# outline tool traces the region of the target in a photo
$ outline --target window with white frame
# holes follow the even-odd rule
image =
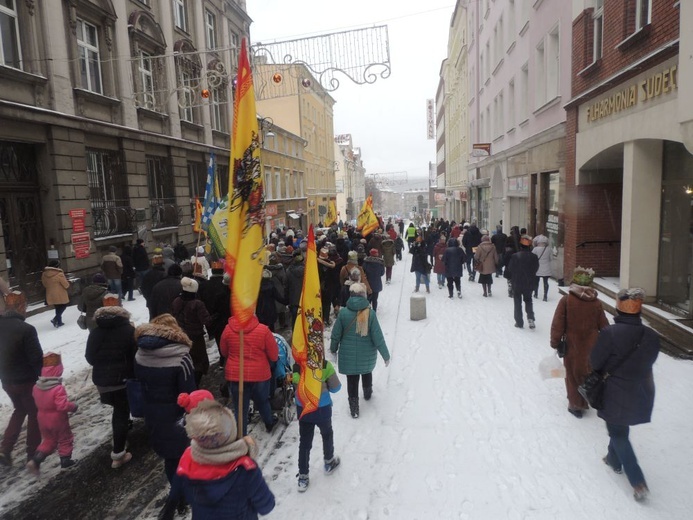
[[[529,107],[530,100],[529,99],[529,70],[528,63],[525,63],[521,69],[520,84],[520,90],[518,100],[518,121],[521,123],[528,119]]]
[[[98,27],[78,18],[76,27],[81,79],[81,85],[83,89],[101,94],[103,93],[98,40]]]
[[[175,26],[180,29],[187,32],[187,19],[186,4],[186,0],[172,0],[173,4],[174,20]]]
[[[492,58],[490,46],[490,41],[487,41],[485,47],[486,58],[485,67],[485,82],[489,77],[490,79],[491,71],[491,66]]]
[[[17,8],[14,0],[0,0],[0,64],[17,69],[22,69]]]
[[[517,31],[515,25],[515,0],[508,0],[508,5],[506,10],[507,16],[507,30],[509,46],[515,40]]]
[[[298,172],[294,171],[292,172],[293,178],[293,183],[294,197],[298,198],[299,194],[299,188],[298,183],[299,179],[298,176]]]
[[[505,132],[505,120],[504,99],[504,95],[502,89],[498,96],[498,128],[497,135],[502,136]]]
[[[205,23],[207,46],[208,49],[216,49],[217,45],[216,24],[216,17],[214,13],[206,9],[205,14]]]
[[[485,130],[485,140],[487,141],[491,141],[492,139],[492,122],[490,110],[490,104],[488,105],[485,111],[485,119],[486,123]]]
[[[496,65],[504,56],[505,51],[504,44],[504,36],[503,17],[501,16],[498,20],[496,27],[494,30],[494,40],[495,52],[496,56],[495,61]]]
[[[480,54],[480,73],[481,75],[479,89],[480,90],[485,80],[485,61],[486,57],[483,51],[481,51]]]
[[[220,88],[210,90],[210,105],[212,129],[221,132],[226,132],[225,110],[224,110],[226,99],[225,91]]]
[[[265,196],[268,201],[274,199],[273,195],[273,191],[272,174],[269,170],[270,168],[265,164],[265,173],[264,186]]]
[[[603,54],[603,37],[604,15],[604,0],[596,0],[593,16],[593,62],[595,62],[601,58]]]
[[[546,92],[546,97],[545,101],[547,102],[555,98],[559,95],[560,65],[560,35],[559,28],[557,25],[548,35],[546,42],[547,43],[546,56],[547,60],[546,67],[546,75],[547,79]]]
[[[651,22],[651,10],[652,4],[651,0],[636,0],[635,27],[636,31],[641,29],[647,25]]]
[[[512,78],[509,83],[508,90],[508,130],[514,128],[515,124],[515,82]]]
[[[522,4],[520,26],[520,31],[528,22],[532,4],[536,0],[521,0]]]
[[[285,185],[285,198],[287,199],[291,198],[290,191],[291,184],[290,179],[290,174],[287,170],[284,175]]]
[[[275,193],[277,198],[281,198],[282,191],[281,182],[281,174],[278,170],[275,173]]]
[[[232,69],[238,67],[238,59],[240,44],[240,40],[238,35],[233,31],[233,27],[231,23],[229,23],[229,31],[231,50],[230,54],[231,64]]]
[[[480,141],[486,140],[485,139],[486,135],[485,134],[485,124],[484,113],[483,110],[480,114],[479,131],[479,137]]]
[[[299,195],[300,197],[304,197],[304,174],[303,172],[299,172]]]
[[[547,80],[546,79],[546,52],[544,39],[537,46],[535,50],[535,72],[534,76],[535,84],[535,107],[537,108],[543,105],[546,99],[547,94],[546,89]]]
[[[156,99],[154,89],[154,80],[152,68],[152,56],[144,51],[140,51],[138,63],[138,67],[142,88],[142,106],[149,109],[154,109],[156,103]]]
[[[498,103],[498,96],[496,96],[493,101],[493,120],[491,136],[494,140],[500,133],[499,115],[500,111]]]
[[[180,108],[180,116],[181,120],[192,123],[194,122],[193,101],[194,103],[192,85],[195,83],[192,75],[189,71],[181,72],[180,83],[183,88],[181,89],[182,105]]]

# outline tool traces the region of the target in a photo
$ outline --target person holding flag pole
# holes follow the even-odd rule
[[[380,227],[380,223],[373,209],[372,202],[372,194],[368,195],[357,218],[357,229],[363,237],[366,237],[376,230]]]
[[[259,324],[255,312],[261,281],[265,249],[264,244],[265,204],[258,124],[252,75],[245,37],[242,41],[239,58],[232,130],[228,202],[228,228],[225,252],[226,260],[225,268],[231,279],[231,301],[232,315],[221,339],[221,355],[228,358],[225,369],[226,380],[231,381],[231,392],[236,402],[238,437],[244,436],[247,427],[245,417],[248,399],[244,394],[244,383],[247,377],[250,392],[269,432],[276,424],[269,405],[269,382],[271,378],[270,362],[278,359],[278,346],[272,334],[265,325]],[[248,362],[248,374],[244,373]]]
[[[295,323],[292,338],[292,354],[295,361],[293,373],[293,383],[297,385],[296,398],[297,409],[299,416],[299,458],[298,492],[305,492],[309,483],[309,462],[315,428],[319,428],[323,445],[324,471],[328,476],[340,465],[340,458],[334,455],[334,440],[332,424],[332,402],[330,394],[340,390],[341,384],[333,366],[325,357],[323,333],[324,329],[319,273],[314,231],[312,224],[309,229],[305,265],[305,272],[297,319]]]

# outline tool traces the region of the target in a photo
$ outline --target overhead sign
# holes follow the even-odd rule
[[[435,129],[434,100],[429,98],[426,102],[427,128],[427,139],[431,140],[435,139]]]
[[[491,143],[473,143],[472,146],[472,156],[476,157],[485,156],[491,156]]]
[[[351,134],[338,134],[340,135],[335,135],[334,140],[336,144],[346,146],[351,146],[352,144],[352,138]]]

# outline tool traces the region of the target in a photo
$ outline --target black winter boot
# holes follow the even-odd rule
[[[71,456],[66,456],[64,457],[60,457],[60,463],[61,469],[65,469],[70,468],[76,465],[77,464],[77,460],[72,459]]]
[[[175,516],[176,510],[176,502],[172,500],[167,499],[164,505],[157,515],[157,520],[173,520]]]
[[[372,386],[368,386],[363,388],[364,398],[367,402],[371,398],[373,390]]]
[[[358,418],[359,416],[359,399],[360,398],[357,397],[353,398],[349,398],[349,403],[350,411],[352,418]]]

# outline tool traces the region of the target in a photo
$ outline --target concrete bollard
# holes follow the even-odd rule
[[[413,294],[410,298],[410,320],[416,321],[426,319],[426,297],[422,294]]]

